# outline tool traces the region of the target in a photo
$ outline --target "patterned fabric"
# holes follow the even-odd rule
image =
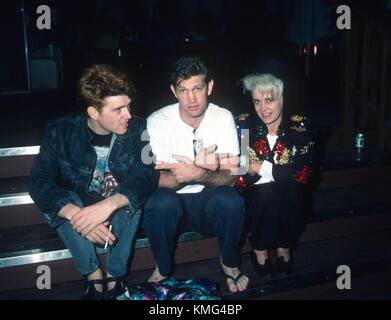
[[[160,282],[144,283],[128,287],[129,300],[221,300],[220,294],[217,290],[216,283],[213,279],[206,278],[185,280],[181,281],[173,278],[169,278]]]
[[[109,146],[103,147],[94,146],[95,151],[97,155],[96,167],[95,168],[89,188],[90,191],[94,191],[101,195],[104,198],[111,196],[115,191],[119,185],[110,171],[108,164],[108,159],[110,154],[111,148],[115,140],[115,136],[114,135],[112,142]]]
[[[260,162],[266,160],[273,164],[273,176],[276,181],[293,181],[304,184],[308,182],[311,174],[311,165],[314,142],[309,121],[305,116],[293,115],[282,121],[277,131],[278,138],[272,150],[270,147],[267,137],[268,131],[266,125],[256,116],[249,116],[245,114],[236,117],[237,127],[239,138],[243,129],[249,129],[250,138],[249,153],[249,162]],[[256,175],[251,176],[247,174],[237,178],[236,187],[239,191],[254,184],[260,177]]]

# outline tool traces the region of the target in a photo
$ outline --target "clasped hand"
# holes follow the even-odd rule
[[[254,162],[250,162],[249,165],[248,172],[250,175],[254,175],[259,173],[261,167],[261,163]]]
[[[89,240],[89,241],[103,245],[105,242],[107,237],[109,237],[109,244],[112,245],[116,238],[108,229],[109,222],[106,221],[112,212],[107,208],[102,201],[95,204],[83,208],[75,214],[73,216],[70,221],[71,226],[75,231]]]
[[[203,176],[207,170],[213,171],[217,171],[220,167],[220,162],[222,159],[232,157],[232,155],[225,153],[215,153],[217,146],[214,144],[204,149],[196,155],[195,161],[193,161],[187,157],[173,154],[172,157],[179,162],[171,164],[160,162],[156,164],[155,168],[158,170],[170,170],[174,176],[178,183],[202,182]]]

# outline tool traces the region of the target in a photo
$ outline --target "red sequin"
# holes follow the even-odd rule
[[[277,155],[277,156],[276,160],[279,161],[283,151],[286,147],[285,144],[281,143],[279,140],[276,144],[276,148],[275,152]]]
[[[239,187],[238,188],[242,187],[246,187],[247,185],[246,181],[243,178],[243,176],[238,176],[236,180],[235,187]]]
[[[268,150],[267,143],[266,139],[262,139],[255,142],[254,141],[254,146],[257,153],[266,157],[268,156]]]
[[[311,171],[307,165],[305,165],[302,170],[298,171],[297,170],[297,174],[295,174],[291,177],[294,179],[299,182],[303,183],[307,183],[310,176]]]

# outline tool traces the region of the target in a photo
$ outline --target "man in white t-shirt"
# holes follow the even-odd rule
[[[249,278],[239,271],[239,254],[238,246],[242,232],[244,216],[244,205],[242,199],[233,187],[237,176],[233,175],[238,165],[239,146],[234,119],[229,111],[208,102],[208,96],[212,93],[213,80],[209,79],[205,64],[198,58],[181,58],[173,66],[171,74],[171,90],[179,102],[160,109],[148,117],[147,124],[153,154],[156,158],[156,169],[160,170],[159,187],[151,195],[144,207],[144,226],[150,239],[151,247],[157,266],[148,281],[160,281],[168,277],[172,270],[172,261],[177,233],[189,228],[200,233],[217,235],[221,255],[221,269],[225,275],[228,288],[231,292],[244,291],[247,287]]]

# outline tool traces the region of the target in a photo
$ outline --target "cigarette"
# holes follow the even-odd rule
[[[109,238],[109,234],[106,239],[105,245],[104,248],[106,251],[108,244]],[[111,223],[109,227],[109,232],[111,232],[112,228],[112,227]]]

